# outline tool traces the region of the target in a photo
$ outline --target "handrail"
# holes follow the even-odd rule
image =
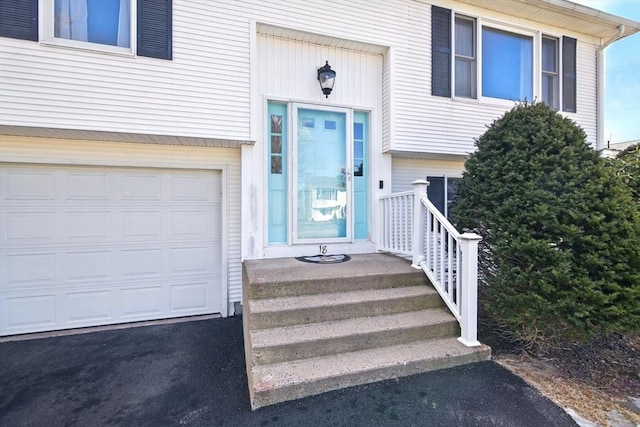
[[[459,233],[441,212],[428,200],[427,193],[428,182],[423,180],[413,182],[414,190],[381,197],[383,225],[383,232],[380,250],[412,257],[412,267],[423,270],[449,309],[460,324],[461,334],[459,341],[468,346],[480,345],[477,339],[477,247],[481,237],[472,233]]]

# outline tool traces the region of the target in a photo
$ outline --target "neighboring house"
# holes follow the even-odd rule
[[[520,100],[543,100],[584,128],[592,145],[603,148],[601,107],[604,46],[640,30],[639,23],[562,0],[441,0],[261,1],[155,0],[1,0],[0,15],[0,335],[213,313],[229,316],[240,308],[242,260],[315,254],[321,249],[331,253],[364,253],[377,251],[381,230],[379,196],[410,189],[410,182],[432,176],[433,201],[444,211],[473,144],[486,126]],[[334,90],[327,97],[321,92],[316,71],[327,62],[336,73]]]
[[[616,157],[619,153],[632,146],[638,144],[640,144],[640,140],[631,140],[627,141],[614,143],[607,143],[607,147],[601,152],[604,157]]]

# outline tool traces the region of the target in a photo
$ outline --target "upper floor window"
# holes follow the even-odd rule
[[[44,0],[1,0],[0,5],[0,36],[28,40],[39,41],[64,46],[116,53],[125,53],[162,59],[172,59],[172,0]],[[41,21],[42,34],[39,34],[38,20]]]
[[[515,31],[495,25],[483,25],[480,18],[473,18],[453,13],[448,9],[432,6],[432,95],[447,97],[484,98],[511,100],[541,100],[554,109],[562,107],[563,111],[576,112],[576,40],[565,36],[561,39],[529,31]],[[541,56],[537,61],[535,55]]]
[[[131,5],[129,0],[54,0],[53,22],[54,38],[92,43],[103,45],[115,46],[129,49],[131,45],[130,41],[131,31]]]
[[[455,21],[455,95],[461,97],[476,98],[476,81],[477,77],[476,62],[476,27],[475,20],[471,18],[456,16]]]

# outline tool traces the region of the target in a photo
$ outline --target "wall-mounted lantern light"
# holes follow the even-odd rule
[[[317,78],[320,84],[323,93],[327,98],[332,91],[335,81],[336,71],[332,70],[330,66],[326,60],[326,64],[317,70]]]

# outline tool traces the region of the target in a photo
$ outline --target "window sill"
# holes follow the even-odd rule
[[[53,38],[55,39],[43,40],[39,41],[41,46],[74,50],[123,57],[135,57],[135,54],[131,48],[127,48],[86,42],[79,42],[71,40]]]
[[[461,103],[472,104],[476,105],[480,103],[479,99],[475,98],[459,97],[455,97],[451,98],[452,102]]]
[[[475,105],[505,108],[509,109],[523,101],[510,100],[500,99],[498,98],[480,97],[476,99],[471,98],[459,97],[453,97],[449,100],[454,103],[458,103]],[[528,103],[533,101],[527,100]]]

